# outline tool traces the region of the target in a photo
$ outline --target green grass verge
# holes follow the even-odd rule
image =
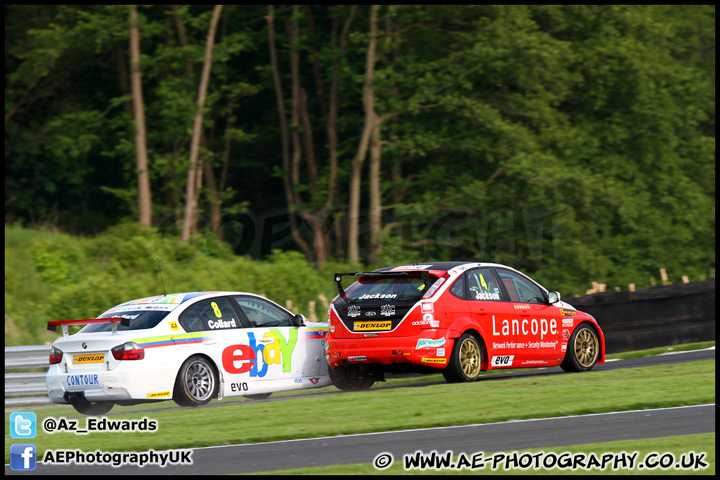
[[[653,356],[668,353],[674,353],[695,350],[700,350],[709,348],[715,346],[715,341],[709,341],[703,342],[652,348],[650,349],[633,351],[607,355],[607,359],[630,359]]]
[[[603,470],[596,468],[573,470],[569,468],[538,469],[502,468],[492,469],[491,454],[485,451],[482,456],[486,464],[484,468],[455,470],[447,469],[412,469],[404,470],[403,458],[395,458],[392,466],[384,470],[377,470],[371,463],[286,470],[263,473],[267,475],[421,475],[433,474],[476,475],[481,474],[504,475],[530,474],[549,475],[659,475],[673,474],[678,475],[715,475],[715,433],[692,435],[663,437],[651,439],[619,441],[517,451],[518,457],[523,455],[544,452],[544,459],[551,452],[559,456],[567,452],[574,454],[585,454],[585,460],[593,453],[600,460],[605,453],[612,453],[619,457],[624,451],[629,455],[638,452],[635,468],[618,468],[614,471],[611,466]],[[667,453],[671,453],[676,462],[680,462],[683,454],[689,460],[691,451],[697,455],[704,453],[703,462],[707,464],[707,468],[694,470],[673,467],[668,469],[656,468],[638,468],[639,463],[649,461],[648,465],[654,465],[659,458]],[[464,452],[471,462],[474,452]],[[513,452],[500,452],[511,456]],[[452,461],[457,462],[459,457],[455,456]],[[431,452],[421,452],[427,455]],[[659,455],[648,456],[654,453]]]
[[[289,398],[282,402],[240,402],[205,408],[127,413],[116,418],[140,419],[145,416],[158,421],[159,429],[152,433],[95,433],[84,435],[65,433],[46,434],[40,427],[35,443],[41,457],[46,449],[71,448],[93,450],[101,446],[106,451],[140,451],[152,448],[157,450],[328,436],[402,429],[483,423],[522,419],[710,403],[715,402],[715,361],[700,361],[680,364],[540,377],[511,379],[501,382],[479,382],[463,384],[439,384],[416,388],[380,390],[332,395]],[[46,417],[80,417],[69,407],[36,409],[39,426]],[[6,434],[6,463],[12,439]],[[6,432],[9,432],[9,413],[6,411]]]

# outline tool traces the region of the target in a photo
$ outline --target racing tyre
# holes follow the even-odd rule
[[[342,366],[335,368],[329,368],[329,375],[332,382],[336,387],[344,391],[356,391],[367,390],[375,383],[376,379],[364,369],[358,366]]]
[[[593,328],[587,323],[582,323],[574,332],[570,338],[565,358],[561,364],[561,368],[568,372],[574,372],[587,371],[593,368],[598,359],[600,346],[597,334]]]
[[[184,362],[177,376],[174,388],[173,399],[179,406],[190,406],[195,407],[207,404],[213,398],[217,395],[218,383],[214,367],[209,360],[201,356],[192,356]]]
[[[272,394],[270,393],[260,393],[262,394],[258,394],[244,395],[244,398],[246,398],[250,400],[262,400],[267,398]]]
[[[82,402],[76,402],[71,405],[80,413],[86,415],[103,415],[107,413],[112,409],[115,404],[111,402],[95,402],[86,401]]]
[[[460,382],[471,382],[476,380],[480,374],[482,361],[482,351],[478,341],[471,333],[465,333],[456,341],[452,351],[451,357],[447,368],[443,371],[443,375],[447,381],[451,383]]]

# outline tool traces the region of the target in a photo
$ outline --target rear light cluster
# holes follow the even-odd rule
[[[433,284],[425,293],[422,298],[428,298],[432,297],[437,290],[441,287],[447,278],[449,278],[449,275],[445,274],[444,276],[437,279]]]
[[[53,346],[50,351],[49,360],[49,364],[51,365],[58,364],[62,361],[63,353],[62,351],[58,349]]]
[[[110,350],[113,356],[116,360],[140,360],[144,359],[145,353],[144,349],[136,343],[132,342],[127,342],[127,343],[114,347]]]

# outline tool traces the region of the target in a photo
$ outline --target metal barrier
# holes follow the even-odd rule
[[[49,404],[52,403],[47,395],[45,379],[46,373],[49,366],[49,359],[50,345],[43,345],[39,346],[27,346],[5,347],[5,406],[15,406]],[[30,372],[8,373],[8,370],[35,369],[43,368],[44,372]]]

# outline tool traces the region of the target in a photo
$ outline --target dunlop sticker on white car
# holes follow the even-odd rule
[[[104,363],[104,354],[84,354],[80,355],[73,355],[73,364],[83,364],[100,363]]]

